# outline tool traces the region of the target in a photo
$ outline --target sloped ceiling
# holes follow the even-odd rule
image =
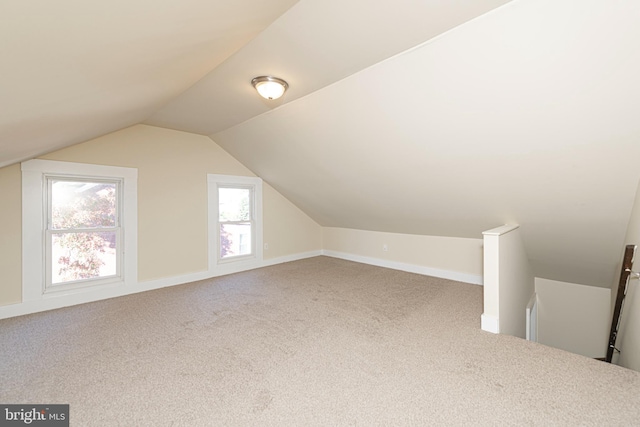
[[[520,223],[537,276],[607,287],[614,276],[640,172],[636,164],[640,154],[640,81],[640,2],[530,0],[418,1],[313,0],[260,2],[116,0],[102,4],[69,0],[56,2],[7,0],[0,4],[1,69],[0,166],[12,163],[140,122],[208,135],[322,225],[404,233],[480,238],[482,231],[506,223]],[[283,100],[271,103],[259,99],[249,84],[252,77],[263,74],[278,75],[291,84]]]
[[[149,124],[208,135],[221,131],[278,106],[314,92],[376,63],[417,45],[507,2],[508,0],[445,1],[439,0],[376,0],[302,0],[229,59],[144,122]],[[258,98],[249,82],[258,75],[274,75],[285,79],[291,87],[282,101],[269,103]]]
[[[237,1],[171,0],[165,1],[135,0],[86,1],[82,0],[1,0],[0,8],[0,167],[99,136],[141,122],[167,102],[192,85],[248,42],[294,4],[295,0],[247,0]]]
[[[461,26],[421,46],[356,73],[332,85],[216,134],[211,138],[298,205],[322,225],[403,233],[480,238],[482,231],[506,223],[520,223],[536,276],[608,287],[614,278],[640,174],[640,78],[640,2],[535,1],[516,1]]]

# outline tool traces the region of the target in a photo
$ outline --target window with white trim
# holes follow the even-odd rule
[[[134,283],[137,279],[137,169],[35,159],[22,163],[23,233],[23,302],[78,292],[97,286],[115,286],[127,283]]]
[[[234,263],[247,264],[262,260],[262,180],[259,178],[209,174],[208,179],[209,205],[209,261],[211,269],[221,264]]]

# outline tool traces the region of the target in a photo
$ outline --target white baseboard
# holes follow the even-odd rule
[[[483,281],[482,276],[459,272],[428,267],[369,257],[327,250],[323,250],[322,254],[327,256],[377,266],[398,270],[424,275],[447,279],[472,284],[482,285]]]
[[[49,295],[45,298],[38,300],[29,301],[0,307],[0,319],[8,318],[50,310],[122,296],[191,282],[206,279],[212,276],[208,272],[204,271],[174,277],[164,278],[124,285],[112,286],[107,285],[99,288],[87,288],[84,290],[73,294],[53,295]]]
[[[295,261],[303,259],[310,258],[323,255],[322,250],[315,250],[317,251],[312,251],[301,253],[283,256],[276,258],[268,259],[263,261],[263,267],[268,266],[289,262]]]
[[[497,334],[501,333],[500,332],[499,323],[499,319],[494,316],[490,316],[483,313],[481,316],[481,329],[485,331]]]
[[[474,284],[482,284],[482,277],[469,274],[391,261],[326,250],[318,250],[278,257],[240,266],[229,264],[218,268],[215,272],[203,271],[183,275],[138,282],[133,285],[121,285],[113,287],[94,288],[87,288],[86,291],[68,295],[53,296],[40,300],[30,301],[0,307],[0,319],[18,316],[96,301],[188,283],[240,272],[323,255],[376,266]]]
[[[55,296],[49,296],[40,300],[29,301],[4,306],[0,306],[0,319],[8,318],[71,306],[96,301],[183,284],[253,269],[322,255],[322,251],[314,251],[283,256],[241,266],[235,266],[231,264],[225,265],[214,272],[204,271],[140,282],[130,285],[106,286],[99,288],[89,288],[79,293]]]

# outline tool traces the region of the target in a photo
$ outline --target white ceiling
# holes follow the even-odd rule
[[[614,276],[640,172],[635,165],[640,153],[640,48],[640,1],[522,0],[415,1],[313,0],[288,1],[116,0],[102,4],[72,0],[54,2],[4,0],[0,5],[0,76],[0,167],[141,122],[208,135],[322,225],[405,233],[480,238],[482,231],[506,223],[520,223],[537,276],[607,287]],[[287,79],[291,89],[275,104],[259,100],[249,83],[252,77],[268,73]]]
[[[515,1],[463,25],[423,45],[354,74],[330,86],[216,134],[211,138],[323,225],[403,233],[479,238],[483,231],[506,223],[520,223],[536,276],[608,287],[615,275],[640,174],[640,78],[640,2],[590,2],[537,0]]]
[[[103,2],[80,0],[1,0],[0,9],[0,167],[99,136],[140,122],[192,85],[248,42],[294,4],[296,0],[246,0],[238,1],[170,0],[112,0]]]
[[[290,102],[329,85],[376,63],[417,45],[509,1],[505,0],[444,1],[440,0],[348,0],[302,0],[230,58],[145,121],[147,124],[209,135],[238,124],[284,103]],[[252,78],[261,75],[273,75],[285,79],[290,86],[283,101],[269,103],[256,97],[250,82]]]

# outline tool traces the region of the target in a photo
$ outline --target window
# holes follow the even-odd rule
[[[137,169],[42,160],[32,160],[22,163],[23,214],[23,302],[82,291],[92,286],[134,283],[137,279]]]
[[[252,243],[254,240],[252,236],[255,229],[254,208],[254,191],[252,187],[234,187],[218,186],[218,193],[219,249],[219,259],[225,259],[233,257],[252,255],[255,252]]]
[[[45,244],[45,289],[75,286],[92,281],[120,279],[122,252],[120,217],[121,195],[122,180],[81,179],[73,177],[51,175],[45,176],[47,189],[47,214]]]
[[[226,263],[236,262],[247,263],[262,259],[262,182],[259,178],[219,175],[208,175],[209,195],[209,251],[210,267]]]

